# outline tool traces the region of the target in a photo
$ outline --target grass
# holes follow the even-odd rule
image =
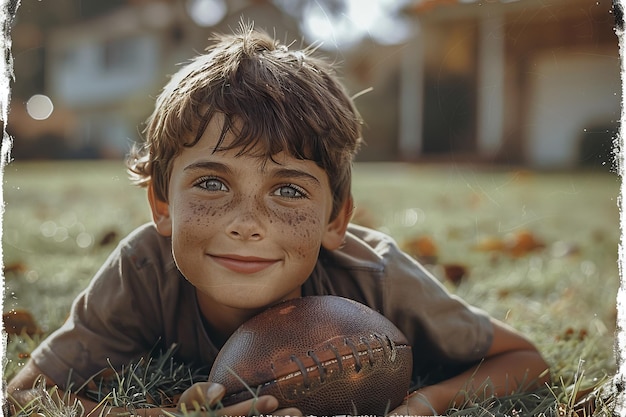
[[[584,393],[600,389],[595,415],[609,415],[612,398],[610,379],[616,368],[613,350],[619,277],[617,252],[620,238],[618,205],[619,176],[600,172],[538,172],[502,169],[480,169],[467,166],[422,166],[372,163],[356,165],[353,189],[357,207],[356,221],[388,232],[411,253],[428,261],[430,267],[451,291],[525,333],[534,341],[551,366],[555,385],[540,392],[478,402],[472,397],[461,410],[451,410],[449,415],[513,415],[572,415],[575,400]],[[3,236],[5,275],[4,311],[23,310],[32,314],[40,332],[9,338],[3,377],[8,380],[23,364],[31,350],[66,318],[72,298],[84,287],[120,238],[150,218],[144,191],[128,184],[121,162],[61,162],[13,163],[5,169],[4,195],[6,203]],[[453,281],[444,279],[448,266],[455,266],[462,279]],[[147,368],[130,365],[125,372],[143,376]],[[160,388],[144,377],[139,386]],[[187,371],[172,364],[175,377]],[[180,385],[165,377],[168,387]],[[525,247],[523,237],[536,244]],[[162,364],[168,357],[160,357],[153,362]],[[55,415],[81,415],[75,408],[72,413]],[[45,407],[45,401],[33,406]]]

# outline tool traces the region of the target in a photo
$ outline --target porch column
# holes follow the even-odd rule
[[[505,20],[502,15],[497,14],[480,19],[478,54],[478,75],[477,144],[480,155],[489,157],[495,154],[502,142],[505,110],[504,83],[505,60],[504,41],[504,28]]]
[[[402,160],[415,160],[421,155],[422,149],[423,114],[423,40],[418,28],[418,32],[412,40],[406,45],[401,62],[399,93],[399,120],[398,157]]]

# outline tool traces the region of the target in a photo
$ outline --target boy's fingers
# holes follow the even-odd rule
[[[222,408],[214,410],[217,415],[225,416],[242,415],[250,415],[252,412],[260,414],[274,414],[274,412],[278,406],[278,402],[274,396],[262,396],[255,399],[248,400]]]
[[[206,399],[209,405],[212,407],[217,404],[217,402],[221,400],[225,394],[225,388],[223,385],[216,383],[205,383],[209,385],[208,386],[205,391],[206,393]]]
[[[258,398],[255,404],[256,411],[262,414],[266,414],[270,413],[275,416],[294,416],[294,417],[303,415],[299,409],[295,408],[291,408],[277,409],[279,407],[279,403],[277,399],[272,396],[266,395]]]
[[[292,416],[294,417],[299,416],[303,416],[302,412],[299,409],[295,408],[287,408],[285,409],[280,409],[273,412],[272,411],[272,415],[277,416]]]
[[[298,416],[303,414],[298,409],[294,408],[283,409],[277,410],[279,405],[278,401],[274,396],[266,395],[221,408],[214,408],[222,399],[225,393],[225,387],[220,384],[208,382],[201,382],[193,385],[181,395],[178,405],[179,411],[183,403],[188,411],[194,410],[198,407],[211,407],[216,415],[226,416],[239,415],[250,415],[252,412],[260,414],[270,414],[280,416]]]
[[[205,382],[201,382],[194,384],[181,395],[178,404],[179,410],[184,403],[187,410],[193,410],[197,407],[214,406],[217,402],[221,400],[225,392],[225,387],[217,383]]]

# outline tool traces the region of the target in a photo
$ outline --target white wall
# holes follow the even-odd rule
[[[544,168],[562,168],[576,165],[578,158],[578,144],[586,129],[598,124],[619,120],[621,95],[619,58],[608,52],[604,54],[595,48],[585,52],[574,52],[563,50],[552,50],[537,55],[531,64],[530,103],[526,129],[528,133],[526,153],[529,164]]]
[[[127,97],[134,92],[140,91],[150,85],[159,73],[159,48],[155,39],[148,34],[138,34],[116,39],[104,39],[84,37],[80,39],[78,32],[79,39],[72,43],[66,43],[50,49],[52,54],[49,76],[53,96],[69,107],[87,106],[113,102]]]

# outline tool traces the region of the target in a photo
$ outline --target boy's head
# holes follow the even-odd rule
[[[243,25],[239,34],[216,36],[216,43],[207,53],[196,58],[174,75],[157,99],[155,110],[147,121],[145,145],[129,157],[129,170],[137,183],[144,186],[151,184],[157,199],[168,201],[168,186],[173,160],[184,147],[192,147],[197,143],[210,120],[217,114],[223,114],[221,139],[230,131],[237,138],[226,147],[220,141],[215,150],[236,149],[242,154],[252,154],[266,160],[283,151],[296,158],[312,160],[327,173],[333,199],[332,218],[337,215],[340,207],[350,197],[351,163],[361,141],[361,120],[352,102],[326,62],[311,56],[313,50],[291,51],[265,34]]]

